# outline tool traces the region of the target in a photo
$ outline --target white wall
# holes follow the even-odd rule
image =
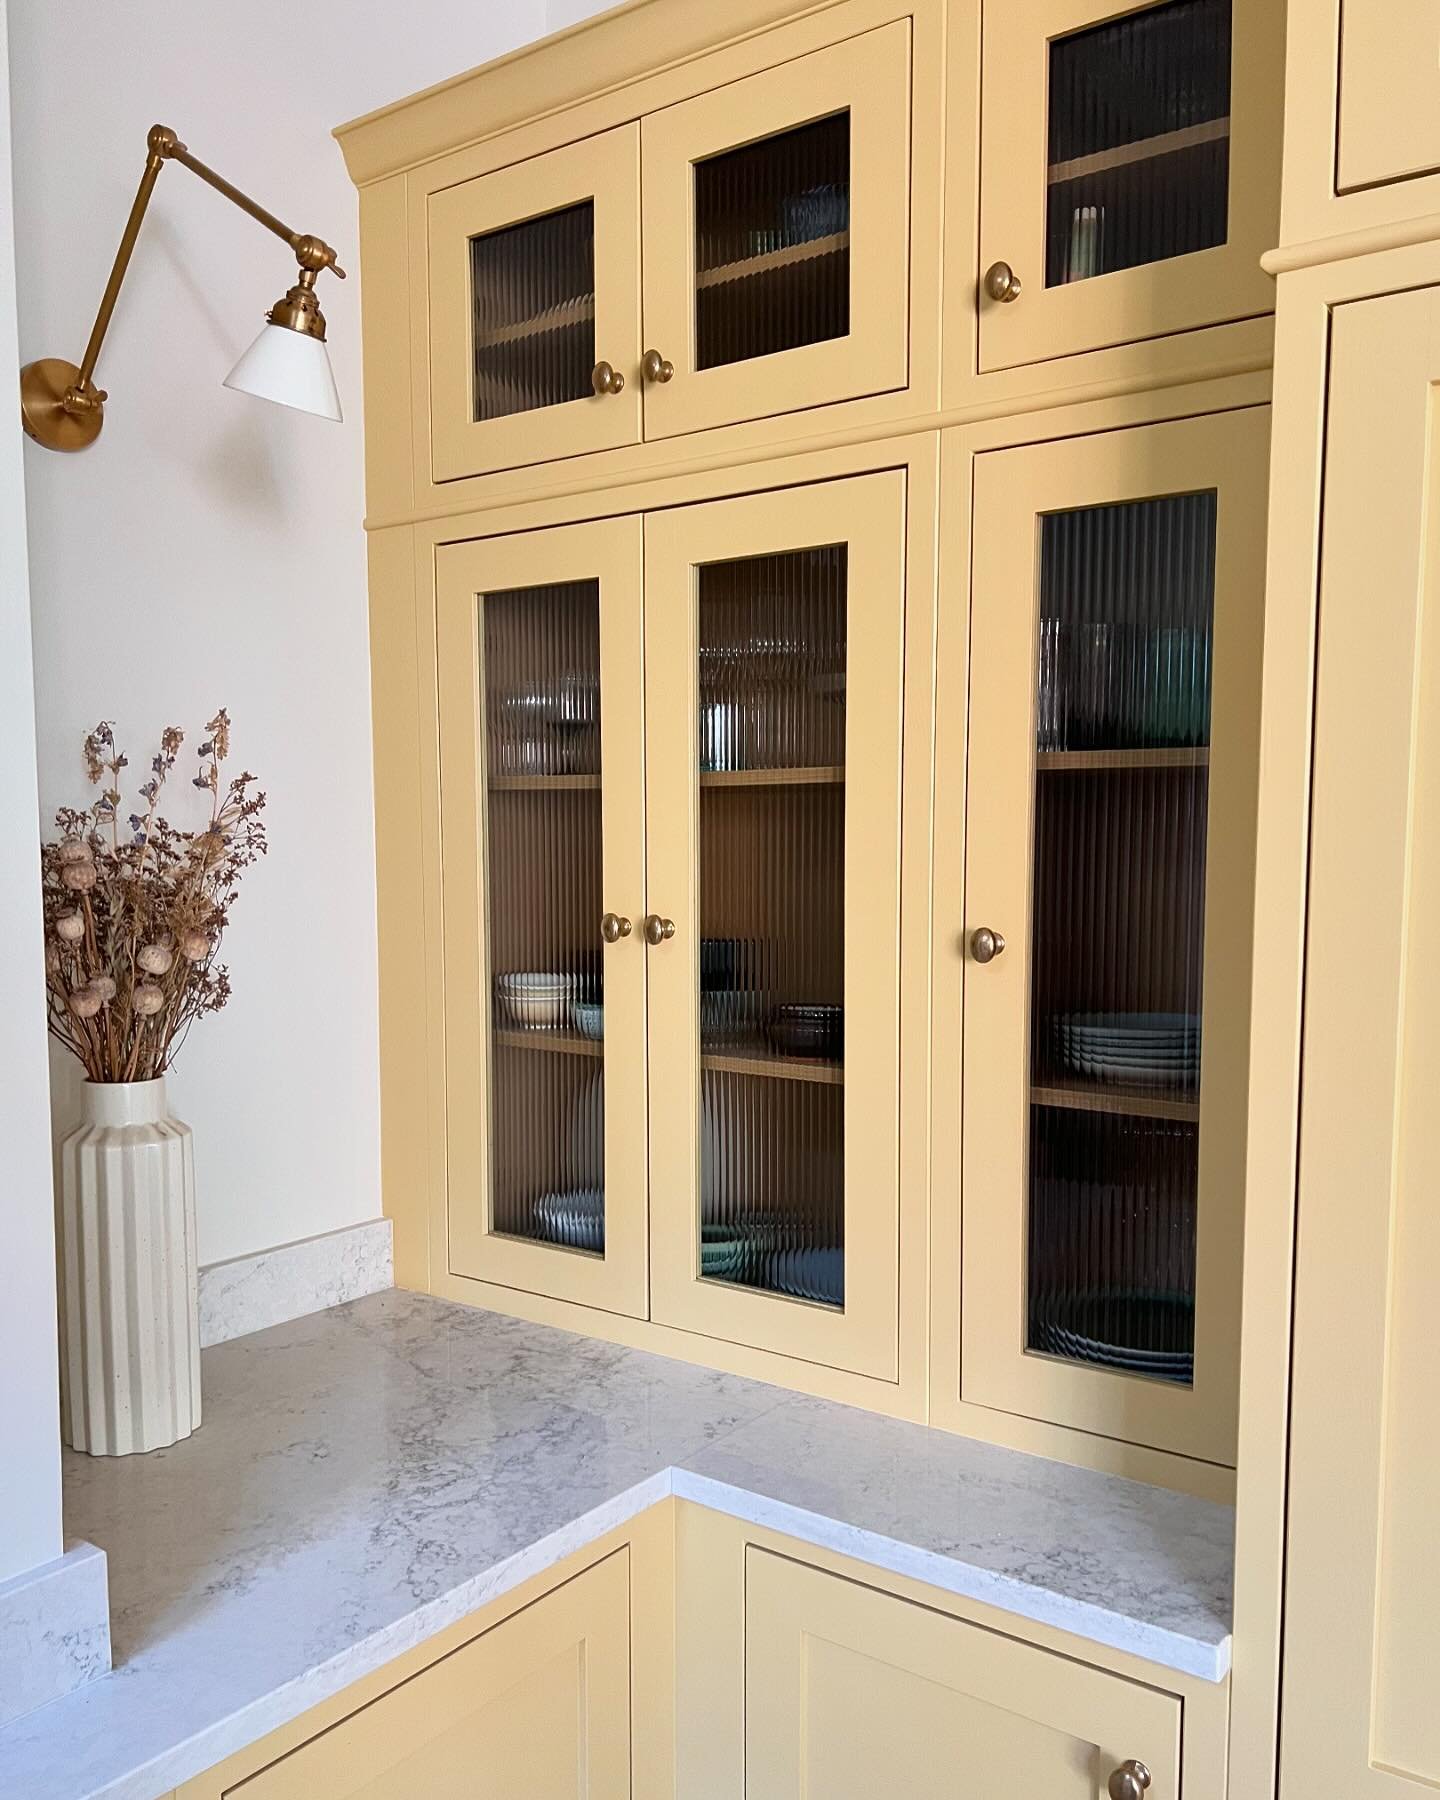
[[[31,635],[27,579],[22,452],[18,413],[14,266],[12,253],[10,128],[6,71],[6,0],[0,0],[0,410],[0,714],[0,1035],[0,1131],[5,1149],[0,1171],[0,1224],[5,1244],[4,1292],[0,1304],[0,1429],[5,1473],[0,1478],[0,1582],[61,1553],[60,1479],[53,1223],[42,966]]]
[[[544,34],[544,0],[308,0],[62,0],[10,0],[20,327],[24,357],[80,355],[156,120],[173,126],[194,152],[297,228],[334,242],[351,279],[320,278],[346,420],[342,428],[222,390],[220,381],[295,273],[287,249],[178,166],[163,170],[97,374],[111,397],[99,443],[71,458],[26,445],[41,797],[46,811],[85,795],[79,740],[96,719],[110,716],[141,770],[164,723],[198,731],[218,704],[231,708],[238,762],[258,773],[269,795],[270,856],[246,882],[227,943],[235,994],[226,1012],[197,1026],[170,1081],[175,1110],[195,1127],[201,1261],[210,1262],[344,1226],[378,1214],[376,961],[363,504],[356,202],[330,127]],[[23,785],[5,759],[4,803]]]
[[[548,0],[546,7],[546,31],[553,32],[607,10],[615,4],[615,0]]]

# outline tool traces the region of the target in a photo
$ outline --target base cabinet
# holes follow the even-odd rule
[[[182,1800],[416,1800],[629,1800],[631,1790],[629,1552],[623,1548],[251,1776],[217,1788],[203,1779],[180,1792]]]
[[[836,1575],[751,1546],[746,1557],[745,1670],[746,1800],[866,1800],[886,1792],[915,1800],[953,1800],[962,1795],[1036,1794],[1048,1800],[1094,1800],[1132,1759],[1150,1772],[1149,1800],[1174,1800],[1179,1791],[1180,1702],[1174,1698]]]

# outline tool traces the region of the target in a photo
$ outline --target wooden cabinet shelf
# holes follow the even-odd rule
[[[1230,118],[1226,116],[1174,131],[1119,145],[1081,157],[1049,164],[1048,183],[1052,186],[1228,139],[1230,134]]]
[[[1198,1096],[1166,1094],[1163,1089],[1132,1084],[1110,1083],[1101,1084],[1079,1077],[1057,1076],[1032,1085],[1030,1093],[1031,1104],[1075,1110],[1186,1122],[1199,1122]]]
[[[851,236],[848,230],[730,262],[698,270],[695,279],[696,288],[701,290],[732,281],[748,279],[848,250]]]
[[[719,1072],[734,1073],[837,1086],[844,1083],[844,1065],[824,1060],[775,1055],[759,1048],[734,1052],[702,1051],[701,1060],[702,1069]]]
[[[488,785],[491,792],[526,792],[598,790],[602,780],[598,773],[580,773],[576,774],[495,776],[490,779]]]
[[[1145,769],[1208,769],[1210,754],[1208,746],[1185,747],[1127,748],[1038,752],[1036,759],[1036,769],[1062,771]]]
[[[495,1030],[494,1042],[501,1047],[597,1058],[603,1057],[604,1041],[588,1038],[570,1030],[562,1031],[545,1028],[502,1027]]]
[[[594,296],[582,296],[533,317],[475,335],[476,349],[490,349],[560,330],[568,330],[592,322],[595,316]]]
[[[844,765],[833,766],[713,771],[701,770],[700,782],[701,788],[752,787],[777,787],[815,785],[841,785],[845,779]]]

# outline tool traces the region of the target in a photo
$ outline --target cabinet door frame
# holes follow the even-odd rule
[[[647,858],[650,901],[678,924],[676,939],[652,952],[650,969],[651,1317],[664,1324],[888,1381],[898,1381],[900,1244],[900,840],[906,574],[906,477],[898,470],[656,512],[646,516]],[[845,1308],[833,1309],[700,1278],[700,1178],[698,944],[697,566],[841,542],[848,544],[845,977]]]
[[[640,302],[640,126],[633,121],[429,194],[426,205],[432,479],[439,482],[636,444],[640,441],[642,403],[638,373]],[[620,394],[590,394],[580,399],[482,421],[475,418],[469,243],[473,238],[555,212],[589,199],[594,205],[595,353],[625,375],[626,385]]]
[[[1050,41],[1132,12],[1152,10],[1166,0],[1118,8],[1109,0],[994,0],[984,8],[981,63],[983,93],[980,165],[979,276],[997,261],[1009,262],[1023,280],[1017,301],[993,302],[978,285],[980,372],[998,371],[1273,312],[1274,284],[1259,266],[1260,256],[1273,247],[1278,229],[1282,120],[1275,96],[1283,80],[1284,14],[1272,0],[1234,0],[1227,241],[1212,248],[1054,287],[1045,285],[1048,47]]]
[[[446,1269],[451,1273],[642,1318],[647,1312],[646,967],[640,928],[645,902],[642,527],[638,515],[440,547],[436,554],[437,659],[441,807],[446,1145]],[[483,594],[598,578],[600,595],[602,839],[605,907],[634,921],[632,935],[605,947],[604,1101],[606,1246],[603,1258],[503,1235],[492,1230],[489,1125],[491,984],[484,912],[488,883],[485,855],[485,752],[479,630]],[[484,1196],[479,1218],[461,1210],[461,1194]]]
[[[1403,1673],[1388,1705],[1413,1719],[1433,1694],[1433,1583],[1404,1580],[1420,1542],[1433,1563],[1434,1436],[1413,1427],[1432,1399],[1436,1356],[1433,1284],[1440,1244],[1433,1206],[1440,1148],[1434,1110],[1437,988],[1432,907],[1440,877],[1440,544],[1434,521],[1440,349],[1440,289],[1433,286],[1336,305],[1330,324],[1306,947],[1288,1482],[1279,1794],[1288,1800],[1334,1789],[1356,1800],[1416,1800],[1433,1792],[1440,1764],[1418,1768],[1417,1743],[1401,1744],[1386,1730],[1386,1662]]]
[[[1252,408],[979,454],[975,459],[964,926],[950,953],[965,956],[971,931],[985,924],[1003,931],[1010,948],[985,969],[965,963],[961,1153],[960,1366],[939,1379],[958,1382],[960,1400],[1232,1468],[1237,1430],[1241,1252],[1245,1166],[1253,887],[1269,408]],[[1032,1354],[1026,1347],[1026,1170],[1034,743],[1037,519],[1046,512],[1211,488],[1218,492],[1213,721],[1209,783],[1194,1387],[1186,1388]]]
[[[904,389],[910,377],[909,308],[912,23],[905,17],[645,116],[641,123],[645,339],[676,367],[671,382],[646,384],[643,427],[648,440]],[[850,331],[847,336],[704,370],[696,369],[694,163],[844,110],[850,113]]]
[[[1176,1696],[1073,1661],[942,1612],[752,1544],[745,1552],[746,1800],[789,1800],[808,1791],[802,1759],[805,1736],[819,1724],[806,1701],[807,1639],[819,1638],[912,1675],[918,1683],[952,1688],[1003,1714],[1015,1714],[1095,1746],[1096,1789],[1128,1757],[1138,1757],[1151,1771],[1155,1800],[1179,1800],[1182,1705]],[[1017,1771],[1016,1791],[1033,1792],[1034,1771]]]

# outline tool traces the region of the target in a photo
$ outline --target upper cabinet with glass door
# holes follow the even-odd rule
[[[980,455],[975,473],[973,660],[965,895],[962,1398],[975,1403],[1221,1464],[1234,1463],[1238,1329],[1268,419],[1254,410]]]
[[[646,519],[647,833],[652,1204],[652,1316],[665,1324],[884,1379],[897,1378],[900,789],[905,520],[904,476],[893,473],[655,513]]]
[[[1002,369],[1269,312],[1274,288],[1258,260],[1277,241],[1284,8],[1274,0],[1167,0],[1117,13],[1103,0],[1012,0],[984,8],[980,253],[980,368]]]
[[[901,20],[653,114],[642,124],[646,437],[666,436],[904,388],[908,378],[908,317],[911,25]]]
[[[643,892],[643,745],[641,715],[641,532],[638,520],[622,519],[442,548],[438,554],[437,615],[442,812],[447,1144],[445,1266],[455,1274],[643,1317],[646,1307],[646,1235],[644,958],[637,926]]]
[[[434,193],[428,203],[429,389],[432,475],[438,481],[622,446],[640,440],[641,397],[634,375],[640,349],[639,126],[632,124]]]
[[[438,483],[904,389],[909,379],[911,21],[900,19],[572,144],[430,193],[427,204],[428,405],[432,479]]]

